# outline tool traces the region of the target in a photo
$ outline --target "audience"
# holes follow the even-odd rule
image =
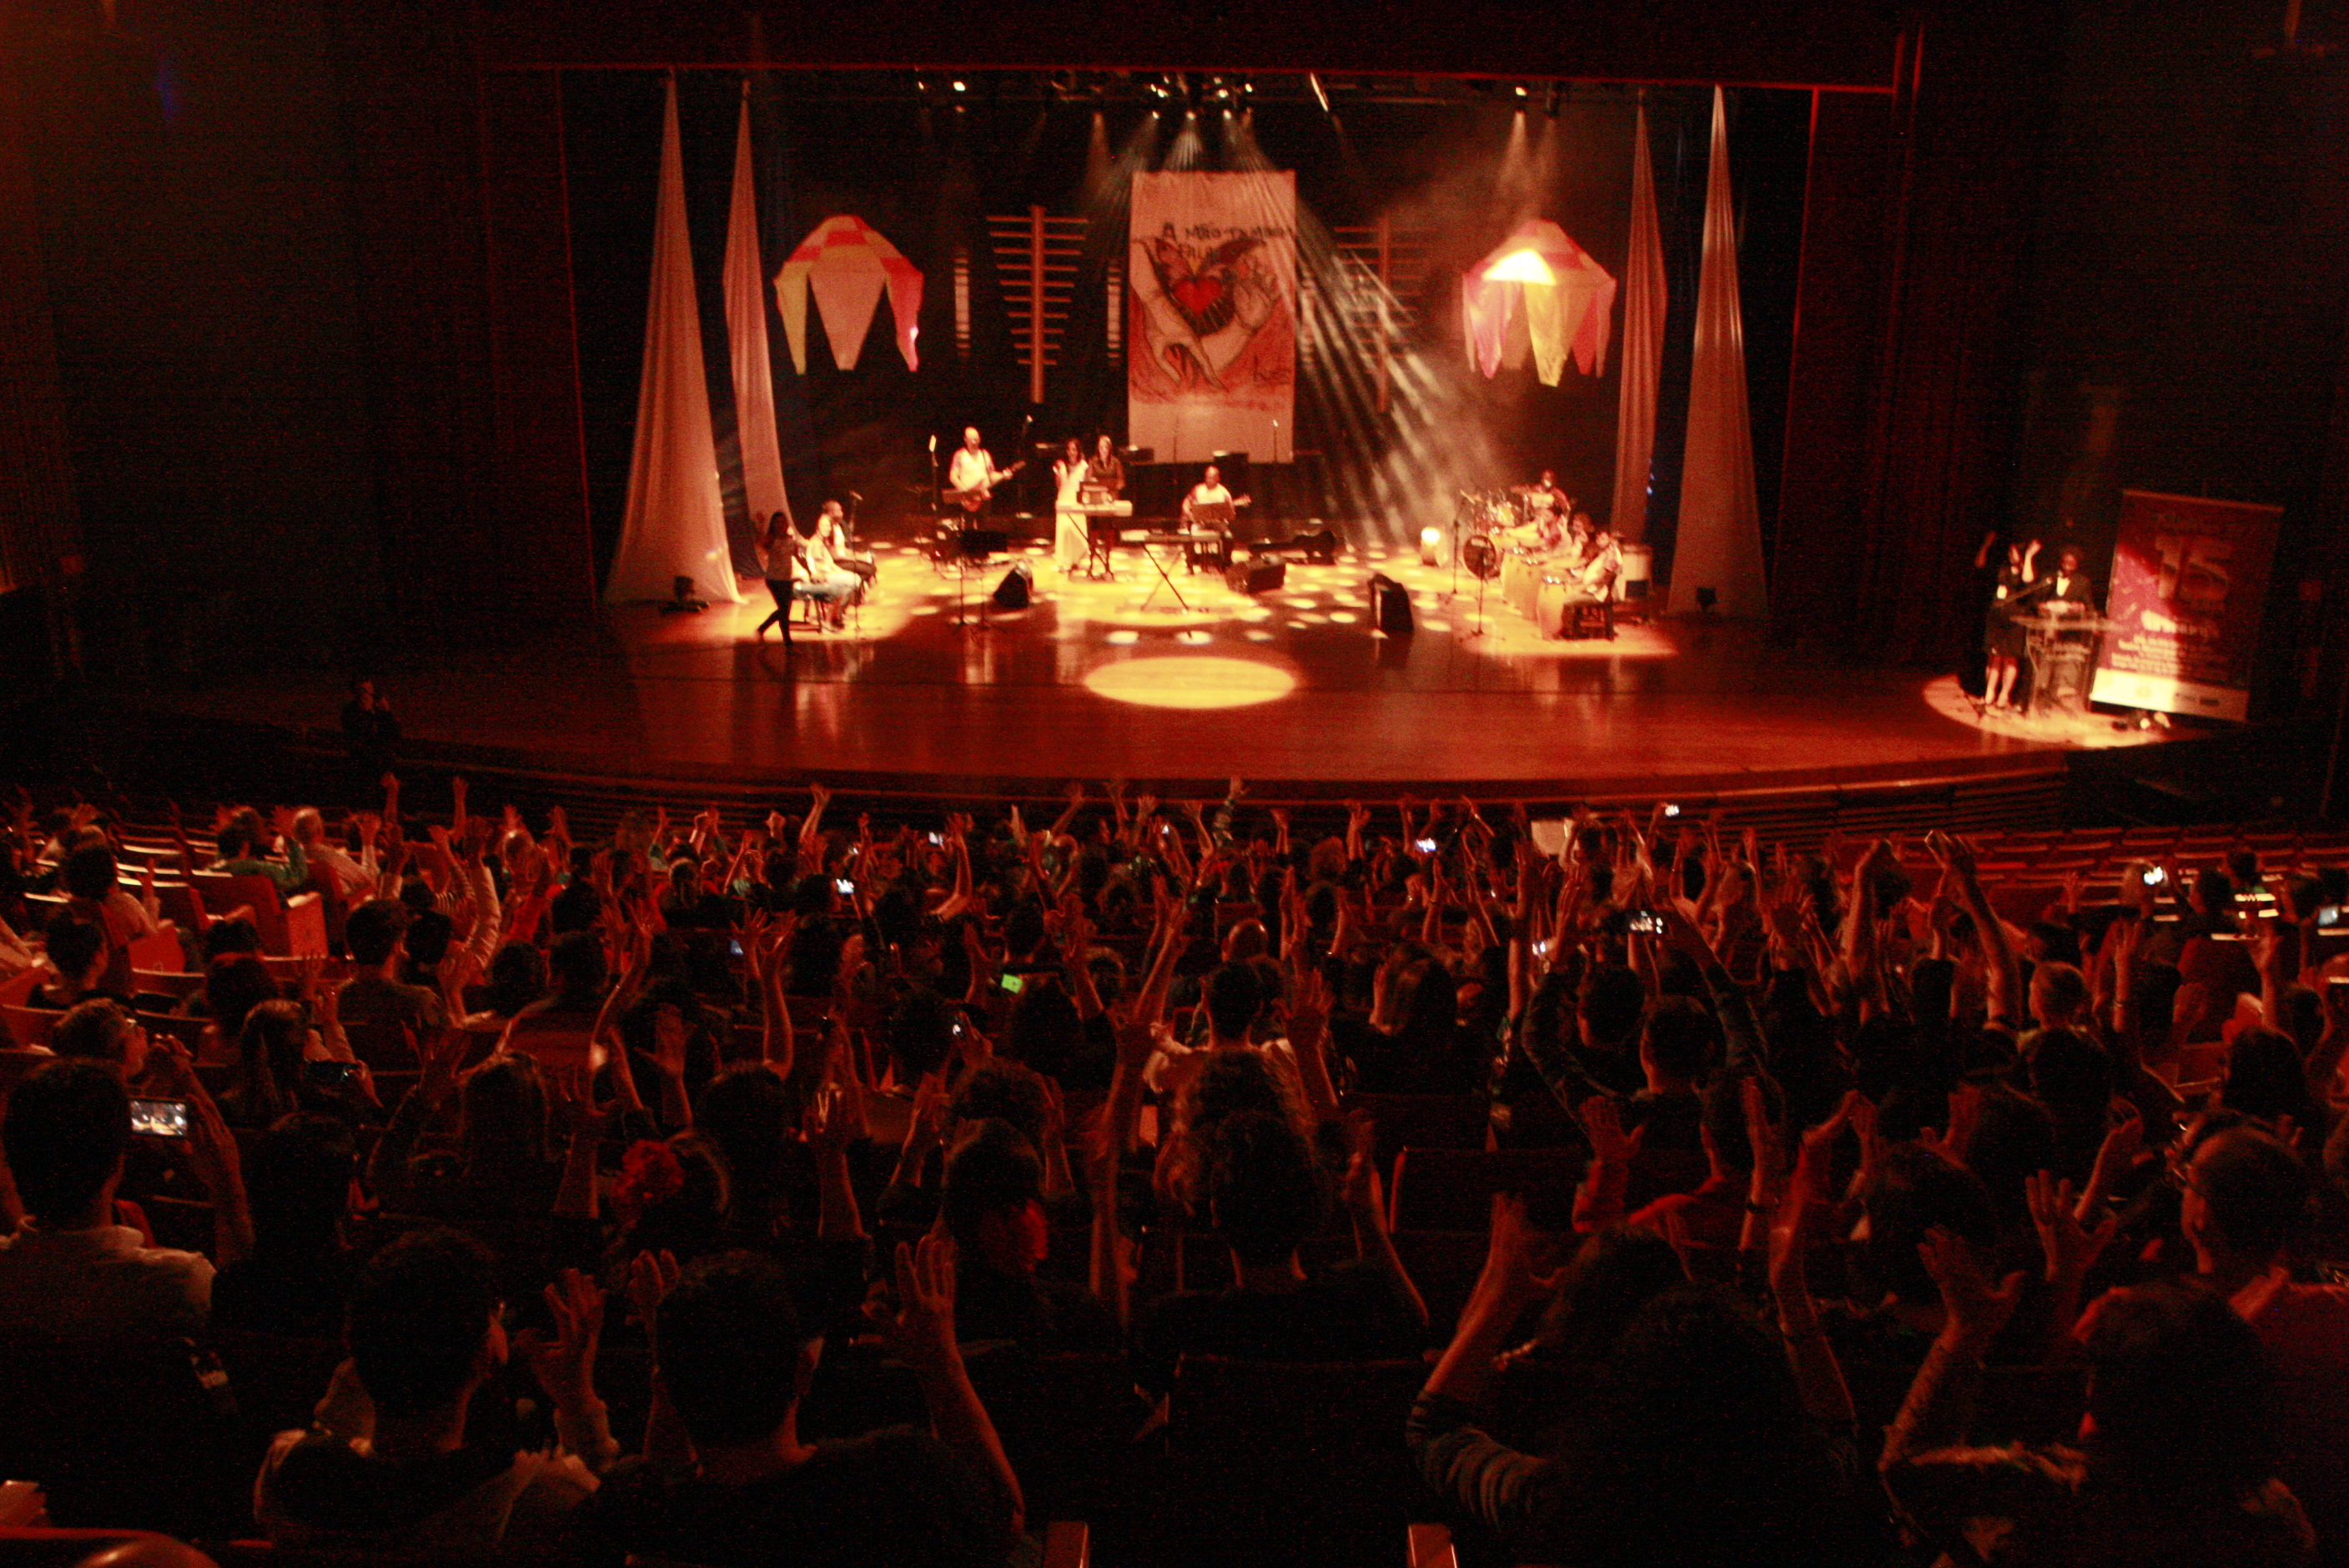
[[[347,905],[336,955],[293,975],[242,919],[190,934],[204,980],[176,983],[202,1037],[130,991],[129,944],[160,928],[123,874],[140,851],[105,811],[0,815],[0,959],[57,1057],[13,1084],[0,1115],[0,1315],[16,1347],[78,1352],[216,1343],[237,1380],[296,1377],[252,1495],[219,1500],[283,1544],[414,1558],[485,1553],[600,1563],[1007,1563],[1066,1507],[1145,1533],[1178,1510],[1188,1357],[1363,1367],[1364,1398],[1440,1348],[1419,1400],[1359,1413],[1430,1489],[1387,1503],[1450,1522],[1473,1559],[1537,1563],[2349,1563],[2349,1288],[2331,1283],[2349,1227],[2344,954],[2317,919],[2341,875],[2276,876],[2254,857],[2056,890],[2002,886],[1949,836],[1785,853],[1684,818],[1576,815],[1557,854],[1468,804],[1348,810],[1314,838],[1286,812],[1075,792],[1054,822],[945,815],[940,830],[774,813],[756,824],[648,811],[575,839],[567,819],[404,816],[392,788],[380,817],[233,808],[178,855],[296,889],[329,876]],[[1392,1149],[1423,1147],[1444,1111],[1471,1190],[1432,1191],[1425,1156],[1390,1212]],[[1489,1239],[1463,1234],[1497,1187]]]

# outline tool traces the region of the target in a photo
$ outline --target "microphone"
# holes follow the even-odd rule
[[[863,499],[860,492],[852,490],[847,492],[852,500],[861,500]]]

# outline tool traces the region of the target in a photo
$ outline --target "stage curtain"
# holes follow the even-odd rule
[[[749,87],[746,81],[740,113],[728,236],[722,272],[740,451],[746,502],[755,533],[762,532],[767,519],[779,511],[790,517],[778,441],[766,317],[765,289],[755,191]]]
[[[1722,614],[1733,616],[1764,615],[1767,609],[1744,356],[1735,222],[1728,163],[1725,100],[1718,87],[1713,97],[1708,181],[1680,515],[1671,574],[1670,610],[1680,614],[1697,608],[1697,590],[1712,588]]]
[[[695,593],[707,599],[740,603],[729,548],[718,471],[686,213],[676,82],[667,83],[645,353],[626,509],[605,599],[611,603],[670,597],[674,578],[689,577]]]
[[[1625,316],[1621,356],[1614,498],[1608,525],[1619,540],[1644,539],[1667,298],[1667,285],[1658,219],[1645,103],[1639,105],[1634,150],[1631,216],[1624,280]]]

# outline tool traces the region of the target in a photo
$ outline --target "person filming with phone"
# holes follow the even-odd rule
[[[18,1346],[109,1349],[153,1344],[202,1333],[208,1312],[214,1264],[201,1254],[149,1245],[140,1231],[117,1222],[115,1198],[134,1130],[134,1104],[115,1070],[97,1060],[66,1058],[45,1066],[12,1091],[0,1129],[0,1139],[25,1215],[13,1234],[0,1238],[0,1315]],[[221,1262],[233,1262],[249,1249],[250,1225],[233,1140],[207,1101],[136,1101],[143,1136],[184,1138],[191,1161],[214,1203]]]

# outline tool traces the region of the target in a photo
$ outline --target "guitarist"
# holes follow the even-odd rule
[[[980,434],[977,428],[965,428],[962,446],[954,453],[947,470],[948,497],[965,511],[964,527],[975,526],[985,519],[994,486],[1017,472],[1021,463],[1009,469],[996,469],[990,455],[980,445]]]

